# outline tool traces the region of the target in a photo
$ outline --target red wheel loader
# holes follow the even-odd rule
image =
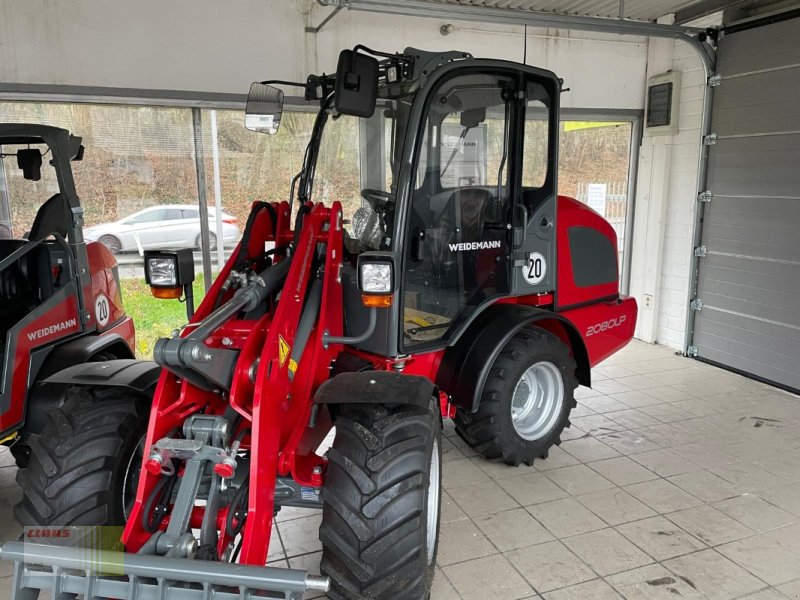
[[[22,525],[124,523],[126,507],[131,508],[150,400],[157,376],[149,366],[134,362],[134,325],[123,309],[116,260],[103,244],[83,240],[83,210],[75,188],[71,163],[83,159],[82,139],[61,128],[32,124],[0,124],[0,212],[13,217],[0,225],[0,444],[9,446],[19,468],[16,478],[25,493],[13,512]],[[124,398],[81,378],[62,377],[62,369],[91,362],[106,372],[117,371],[116,383],[128,391]],[[130,359],[112,365],[111,359]]]
[[[576,385],[590,385],[590,368],[625,345],[632,337],[637,311],[635,300],[619,295],[616,233],[593,210],[556,192],[560,81],[552,72],[506,61],[478,59],[461,52],[433,53],[411,49],[391,55],[359,46],[341,53],[335,75],[310,76],[304,84],[270,81],[251,85],[245,124],[249,129],[274,134],[280,125],[283,92],[274,85],[299,85],[319,108],[301,170],[293,181],[289,201],[254,203],[241,243],[181,334],[156,342],[154,356],[160,376],[153,400],[136,498],[122,537],[125,553],[107,552],[88,559],[74,548],[11,542],[0,549],[1,558],[18,562],[13,583],[16,598],[34,598],[40,588],[89,597],[183,599],[269,597],[298,599],[311,589],[337,599],[428,599],[436,561],[440,506],[442,418],[454,418],[458,434],[481,455],[516,466],[545,457],[569,423]],[[275,514],[286,506],[321,509],[322,574],[265,566]],[[320,167],[342,159],[340,139],[354,131],[360,143],[361,180],[338,201],[322,203]],[[178,252],[145,255],[148,283],[165,295],[191,281],[191,265]],[[95,364],[77,368],[88,378]]]

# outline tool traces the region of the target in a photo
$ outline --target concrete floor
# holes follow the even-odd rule
[[[539,597],[548,600],[664,599],[687,598],[773,600],[800,597],[800,398],[706,365],[676,356],[666,348],[635,343],[594,370],[595,388],[578,390],[579,403],[562,445],[533,467],[512,468],[479,458],[455,436],[451,423],[446,426],[444,484],[440,548],[432,600],[508,600]],[[319,515],[307,510],[283,510],[279,517],[270,560],[276,565],[318,570],[320,543],[318,537]],[[21,493],[13,482],[14,470],[6,450],[0,457],[0,541],[20,535],[9,510]],[[0,579],[0,599],[6,600],[9,579]],[[0,577],[11,575],[9,565],[1,565]]]

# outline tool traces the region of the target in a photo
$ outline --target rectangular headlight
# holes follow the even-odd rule
[[[393,285],[392,276],[392,263],[388,262],[362,262],[360,265],[360,285],[362,294],[391,294]]]
[[[146,262],[146,279],[151,286],[158,287],[178,287],[177,266],[176,257],[172,256],[149,257]]]
[[[147,284],[153,288],[180,288],[194,282],[194,262],[192,249],[170,250],[166,251],[150,250],[145,251],[144,255],[145,277]]]

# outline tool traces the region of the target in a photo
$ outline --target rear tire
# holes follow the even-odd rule
[[[336,437],[328,455],[329,461],[323,495],[323,515],[320,533],[323,549],[321,571],[332,579],[329,597],[338,600],[424,600],[429,598],[438,547],[439,511],[441,504],[441,420],[437,405],[433,400],[428,408],[415,406],[345,405],[336,423]]]
[[[555,335],[542,329],[528,328],[521,331],[508,342],[495,361],[483,389],[479,406],[475,413],[458,409],[455,420],[456,431],[468,445],[488,459],[499,459],[514,467],[523,462],[531,466],[536,458],[547,458],[550,447],[561,444],[560,436],[564,428],[570,427],[569,414],[576,405],[574,391],[578,383],[575,373],[576,365],[568,347]],[[530,403],[526,405],[524,399],[530,396]]]
[[[65,402],[48,412],[48,422],[41,434],[29,436],[31,453],[27,468],[17,472],[16,479],[23,492],[22,500],[13,508],[16,520],[24,526],[124,525],[126,512],[135,491],[136,460],[147,425],[146,402],[144,398],[125,389],[115,388],[73,386],[67,390]]]

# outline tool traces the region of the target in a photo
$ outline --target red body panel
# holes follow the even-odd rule
[[[588,287],[581,287],[575,284],[572,264],[569,231],[572,227],[586,227],[599,232],[612,241],[615,249],[617,248],[617,236],[612,226],[601,216],[586,205],[572,198],[559,195],[557,209],[557,283],[555,293],[556,308],[566,308],[614,297],[619,293],[619,276],[609,283]]]
[[[86,300],[87,309],[93,315],[98,332],[102,332],[112,327],[125,317],[121,292],[115,271],[117,263],[113,255],[104,244],[97,242],[91,242],[86,245],[91,276],[91,297]],[[101,300],[103,296],[107,299],[109,308],[107,315],[104,317],[103,309]],[[130,344],[133,349],[133,339]]]
[[[632,339],[636,323],[637,313],[637,305],[635,299],[631,297],[619,297],[621,299],[601,302],[562,312],[561,316],[567,318],[577,329],[583,340],[588,352],[590,366],[594,366],[622,348]]]
[[[73,339],[78,335],[112,335],[119,336],[133,355],[135,347],[134,321],[123,311],[120,290],[115,271],[116,260],[104,245],[95,242],[87,245],[90,278],[89,293],[86,298],[86,308],[92,318],[87,326],[81,326],[77,294],[68,296],[59,301],[53,296],[31,312],[28,317],[35,315],[33,320],[22,328],[13,342],[17,342],[12,355],[8,355],[6,367],[12,375],[8,379],[8,388],[2,391],[10,396],[9,409],[0,416],[0,434],[20,427],[24,421],[30,379],[36,377],[36,373],[30,374],[31,352],[38,348]]]
[[[10,395],[11,400],[8,410],[0,416],[0,434],[21,424],[24,418],[28,388],[31,352],[35,349],[81,332],[77,300],[76,296],[69,296],[44,312],[21,329],[17,338],[13,355],[6,358],[12,362],[6,366],[11,369],[10,387],[7,391]]]

